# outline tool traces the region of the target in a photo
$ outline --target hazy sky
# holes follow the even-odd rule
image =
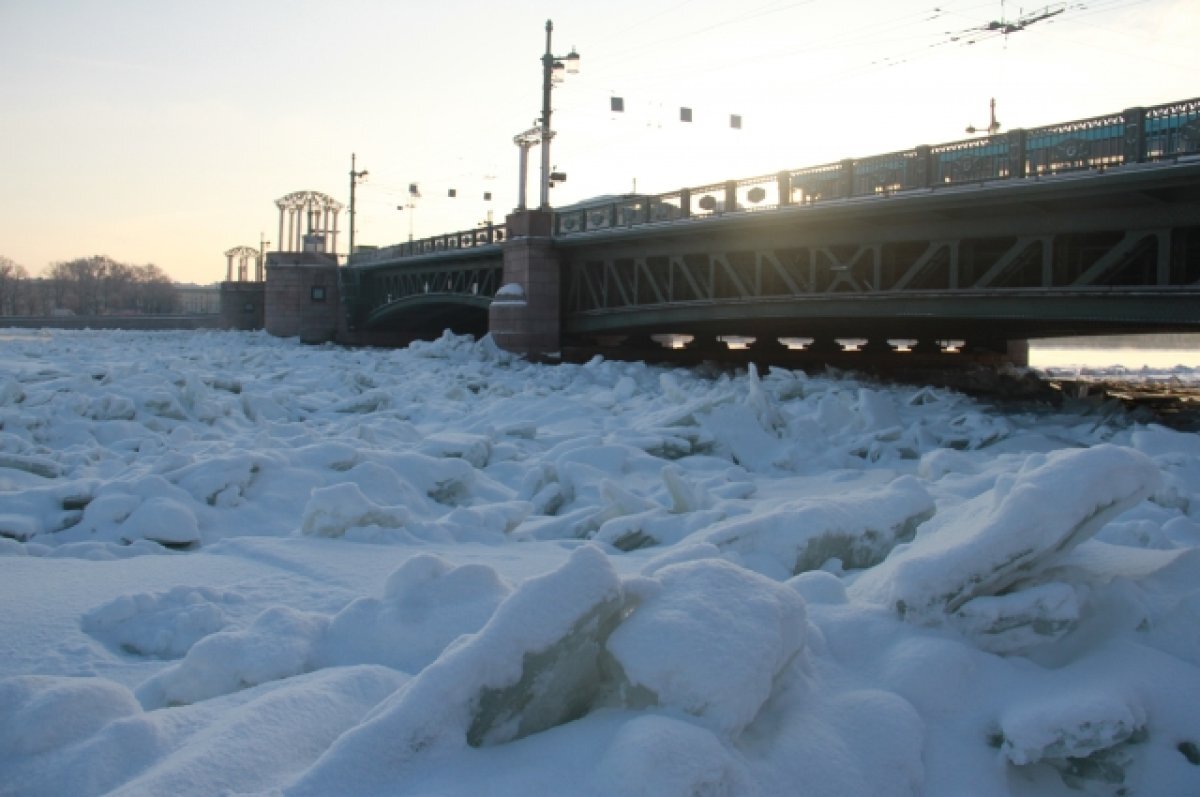
[[[554,90],[554,162],[569,178],[551,192],[554,205],[633,189],[652,193],[962,138],[967,124],[986,127],[990,96],[1005,128],[1027,127],[1200,96],[1200,4],[1194,0],[1102,0],[1049,6],[1065,12],[1007,37],[972,34],[968,29],[1036,10],[994,0],[633,0],[483,3],[460,0],[0,0],[0,252],[37,274],[51,263],[99,253],[133,264],[155,263],[178,280],[205,283],[225,278],[225,249],[278,238],[277,198],[297,190],[320,190],[348,203],[351,152],[369,175],[358,188],[357,243],[384,245],[415,237],[473,227],[492,211],[498,222],[516,205],[518,152],[511,140],[538,117],[545,20],[553,18],[555,55],[578,48],[583,69]],[[412,181],[422,188],[416,209],[399,211]],[[536,205],[538,150],[532,150],[530,194]],[[624,98],[625,113],[609,112],[611,96]],[[694,109],[691,125],[678,121],[680,106]],[[727,127],[733,112],[744,118],[742,131]]]

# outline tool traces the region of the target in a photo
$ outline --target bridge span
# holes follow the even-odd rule
[[[345,335],[392,333],[410,337],[440,334],[444,328],[477,334],[489,329],[500,344],[532,355],[575,346],[644,345],[648,337],[694,349],[726,345],[835,351],[839,340],[858,339],[879,352],[898,347],[935,352],[953,342],[975,352],[1009,353],[1012,342],[1050,336],[1200,330],[1200,98],[1104,116],[654,195],[621,195],[560,209],[516,212],[502,225],[441,236],[354,255],[340,272]]]

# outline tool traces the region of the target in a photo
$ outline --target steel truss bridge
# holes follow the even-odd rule
[[[670,332],[698,336],[743,335],[773,346],[779,337],[963,339],[985,346],[1012,339],[1068,334],[1200,330],[1200,98],[1086,119],[653,195],[622,196],[555,211],[552,238],[561,268],[561,325],[565,341]],[[400,328],[437,334],[445,327],[477,333],[487,327],[487,306],[502,283],[507,229],[502,225],[431,238],[353,256],[343,276],[350,323],[365,329]]]

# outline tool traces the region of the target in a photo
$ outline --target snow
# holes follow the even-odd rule
[[[542,367],[452,334],[399,351],[307,346],[254,333],[152,333],[12,330],[0,340],[0,797],[35,795],[783,795],[1200,794],[1200,437],[1079,401],[1064,409],[990,406],[945,389],[880,385],[848,374],[665,368],[604,360]],[[1200,370],[1173,366],[1168,378],[1200,383]]]

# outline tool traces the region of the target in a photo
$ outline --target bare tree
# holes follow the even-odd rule
[[[16,315],[21,304],[21,295],[23,291],[24,283],[29,279],[25,268],[8,257],[0,255],[0,315],[7,316]]]

